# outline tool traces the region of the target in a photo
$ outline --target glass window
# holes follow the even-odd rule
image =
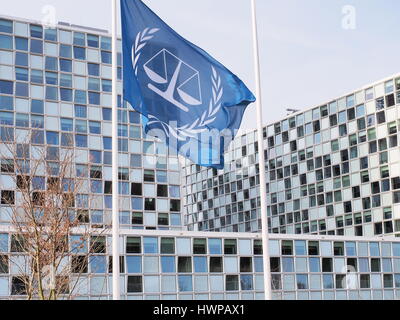
[[[194,266],[194,272],[197,273],[204,273],[208,272],[207,267],[207,258],[205,257],[195,257],[193,258]]]
[[[68,74],[62,74],[64,73],[60,74],[60,86],[62,87],[66,87],[71,88],[72,86],[72,76]]]
[[[16,50],[27,51],[28,51],[28,39],[26,38],[19,37],[15,37],[15,46]]]
[[[379,243],[375,242],[371,242],[369,243],[370,247],[370,255],[373,256],[380,256]]]
[[[223,272],[223,268],[222,259],[221,257],[210,257],[210,272],[213,273],[219,273]]]
[[[45,69],[48,70],[54,71],[58,71],[58,62],[57,58],[53,57],[46,57],[45,62]]]
[[[13,82],[11,81],[0,80],[0,93],[4,94],[8,94],[12,95],[13,93]]]
[[[283,272],[294,272],[294,259],[292,258],[282,258],[282,268]]]
[[[87,107],[85,106],[79,105],[75,105],[75,117],[80,118],[87,118]]]
[[[161,258],[161,265],[162,273],[174,273],[176,272],[175,265],[175,257],[169,256],[164,256],[162,257]]]
[[[99,36],[95,35],[92,35],[88,34],[87,37],[87,46],[90,47],[98,48],[99,46]]]
[[[80,60],[86,60],[86,49],[81,47],[74,46],[73,50],[74,52],[74,58]]]
[[[111,64],[112,62],[112,57],[111,52],[103,51],[101,51],[101,59],[103,64]]]
[[[87,148],[87,136],[85,135],[75,135],[75,137],[76,147]]]
[[[88,75],[93,76],[99,76],[100,74],[100,69],[99,64],[89,63],[88,64]]]
[[[57,41],[57,29],[46,28],[45,31],[45,40],[52,41]]]
[[[193,291],[192,278],[193,277],[188,275],[182,276],[184,275],[180,275],[178,278],[179,291],[182,292],[188,292]]]
[[[158,240],[157,238],[149,237],[145,237],[143,238],[144,244],[144,253],[158,253]]]
[[[70,102],[74,101],[72,96],[73,94],[71,89],[60,88],[60,97],[61,101]]]
[[[354,256],[358,255],[356,253],[356,243],[354,242],[346,242],[346,250],[347,256]]]
[[[282,241],[282,255],[293,255],[293,241],[288,241],[284,240],[286,241]]]
[[[128,276],[128,280],[127,291],[129,293],[138,293],[143,292],[142,277],[143,276]]]
[[[298,274],[296,275],[297,283],[297,289],[301,290],[308,289],[308,276],[305,274]]]
[[[298,240],[300,241],[295,241],[296,251],[296,255],[302,256],[307,255],[306,248],[306,242],[304,241],[302,241]]]
[[[85,34],[80,32],[74,32],[74,38],[73,43],[76,45],[84,46],[86,45],[85,38]]]
[[[326,289],[334,289],[333,275],[328,275],[324,274],[323,277],[323,288]]]
[[[235,239],[225,239],[224,242],[224,254],[237,254],[237,240]]]
[[[60,57],[67,58],[72,58],[72,46],[63,44],[60,44],[60,46],[59,53]],[[66,61],[70,61],[68,60],[63,60]]]
[[[111,38],[109,37],[102,36],[101,39],[101,49],[107,50],[111,50]]]
[[[219,255],[222,254],[222,240],[220,239],[210,239],[208,240],[209,252],[211,254],[215,254]]]
[[[100,94],[96,92],[90,92],[88,93],[89,99],[89,104],[96,105],[100,105]],[[103,114],[104,116],[104,113]]]
[[[253,290],[253,276],[251,275],[241,275],[240,278],[241,288],[244,292],[245,291]]]
[[[39,54],[43,54],[43,41],[39,40],[31,39],[30,44],[30,52],[33,53]]]
[[[133,273],[142,273],[142,258],[138,256],[126,256],[126,258],[127,272],[132,274]]]
[[[238,291],[239,289],[239,280],[237,275],[227,275],[226,278],[226,290],[229,291]]]
[[[161,254],[174,254],[175,252],[175,239],[173,238],[161,238]]]
[[[9,20],[1,19],[0,20],[0,32],[7,33],[13,33],[13,22]]]
[[[178,257],[178,272],[181,273],[191,273],[192,271],[192,261],[191,257]]]
[[[193,242],[193,254],[205,254],[207,253],[206,248],[206,239],[194,239]]]
[[[13,49],[13,38],[11,36],[3,35],[0,34],[0,49]]]
[[[314,273],[320,272],[320,259],[318,258],[309,258],[309,262],[310,272],[316,272]]]

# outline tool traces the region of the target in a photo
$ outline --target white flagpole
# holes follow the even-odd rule
[[[118,99],[117,90],[117,14],[117,0],[112,0],[112,258],[112,276],[113,300],[120,300],[120,275],[119,242],[119,192],[118,187],[119,183],[118,174],[119,168],[118,153],[118,120],[117,97]]]
[[[259,166],[260,176],[260,187],[261,209],[262,233],[263,254],[264,276],[264,282],[265,300],[272,300],[271,280],[270,265],[269,244],[268,222],[267,215],[266,179],[265,162],[264,148],[263,127],[262,105],[261,82],[259,57],[258,34],[257,26],[256,7],[255,0],[251,0],[252,14],[253,43],[254,63],[256,88],[257,102],[256,100],[257,116],[258,140]]]

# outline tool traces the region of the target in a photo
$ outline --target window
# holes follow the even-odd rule
[[[132,224],[135,225],[143,225],[143,213],[141,212],[133,212],[132,215]]]
[[[148,211],[155,211],[156,209],[156,202],[154,198],[146,198],[145,201],[145,210]]]
[[[1,204],[6,205],[11,205],[15,204],[15,192],[13,191],[6,190],[2,190],[1,193]]]
[[[89,63],[88,64],[88,75],[93,76],[94,76],[98,77],[100,74],[100,69],[99,64]]]
[[[252,262],[252,258],[250,257],[241,257],[240,260],[240,272],[251,272],[253,271]]]
[[[206,239],[194,239],[193,242],[193,254],[205,254],[207,253],[206,248]]]
[[[233,239],[225,239],[224,242],[224,254],[237,254],[237,241]]]
[[[154,254],[154,253],[158,253],[158,239],[156,238],[149,237],[145,237],[144,239],[143,237],[144,245],[144,252],[145,254],[149,253]]]
[[[106,253],[106,238],[104,237],[91,237],[90,242],[90,252],[92,253],[99,254]]]
[[[60,69],[60,71],[65,72],[72,72],[72,60],[63,59],[59,59]]]
[[[184,275],[186,276],[178,276],[178,280],[179,290],[181,292],[188,292],[193,291],[192,276]]]
[[[238,291],[239,289],[239,280],[237,275],[227,275],[226,278],[226,290],[229,291]]]
[[[99,48],[99,36],[95,35],[89,35],[88,33],[87,38],[87,45],[88,47]]]
[[[286,241],[282,241],[282,255],[293,255],[293,243],[292,241],[288,241],[284,240]]]
[[[86,49],[81,47],[74,46],[73,50],[74,54],[74,58],[80,60],[86,60]]]
[[[140,183],[132,183],[131,190],[131,195],[136,195],[141,196],[142,194],[142,184]]]
[[[222,254],[222,243],[221,239],[209,239],[208,242],[209,249],[209,253],[213,255],[213,254],[217,254],[218,255]]]
[[[161,238],[161,254],[174,254],[175,252],[175,239],[173,238]]]
[[[2,19],[0,19],[0,32],[7,33],[13,33],[13,22],[8,20]]]
[[[207,267],[207,258],[205,257],[195,257],[193,258],[194,266],[194,272],[197,273],[206,273],[208,268]]]
[[[168,226],[169,224],[169,217],[168,213],[159,213],[158,216],[158,225],[161,226]]]
[[[181,273],[191,273],[192,271],[192,261],[191,257],[178,257],[178,272]]]
[[[342,242],[334,242],[334,255],[337,256],[344,256],[344,243]]]
[[[126,258],[127,272],[130,273],[142,273],[142,258],[137,256],[127,256]]]
[[[319,255],[319,242],[315,241],[309,241],[308,248],[308,254],[311,255]]]
[[[160,197],[168,197],[168,186],[166,185],[159,185],[161,184],[157,185],[157,196]]]
[[[308,276],[304,274],[298,274],[296,275],[297,283],[297,289],[302,290],[308,289]]]
[[[244,291],[253,290],[253,276],[251,275],[241,275],[240,277],[241,289]]]
[[[61,130],[64,131],[72,132],[73,130],[73,119],[65,118],[61,118]]]
[[[143,292],[142,281],[142,276],[128,276],[128,281],[127,292],[130,293],[138,293]]]
[[[45,62],[45,69],[48,70],[53,71],[57,71],[58,63],[57,58],[53,57],[46,57]]]
[[[223,271],[222,257],[210,257],[210,272],[213,273],[222,273]]]
[[[155,175],[154,170],[144,170],[144,181],[147,182],[155,182]]]
[[[162,273],[174,273],[176,272],[175,261],[175,257],[171,256],[162,256],[161,259],[161,267]]]
[[[30,48],[31,48],[30,52],[33,53],[39,54],[43,54],[43,41],[39,40],[31,39],[30,44]]]
[[[21,277],[12,277],[11,291],[11,295],[16,295],[14,296],[22,295],[26,295],[27,293],[26,283],[27,283],[30,281],[26,278],[28,277],[24,277],[20,276]]]
[[[0,35],[0,49],[13,49],[13,38],[10,36],[4,35]]]
[[[71,262],[71,266],[72,270],[70,271],[73,273],[79,274],[83,274],[88,272],[88,257],[86,256],[81,256],[77,255],[79,256],[73,256]]]
[[[89,124],[89,130],[91,134],[101,134],[101,123],[96,121],[90,121]]]

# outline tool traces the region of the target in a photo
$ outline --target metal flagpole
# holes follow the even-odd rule
[[[120,270],[119,247],[119,192],[118,187],[119,183],[118,174],[119,169],[118,154],[118,120],[117,97],[118,99],[117,90],[117,14],[117,0],[112,0],[112,258],[112,268],[113,300],[120,300]]]
[[[269,244],[268,222],[267,215],[266,178],[264,149],[263,126],[261,86],[258,37],[256,10],[256,5],[255,0],[251,0],[252,14],[253,43],[254,63],[256,88],[257,102],[256,100],[257,116],[258,140],[259,166],[260,176],[260,187],[261,209],[262,233],[263,259],[264,273],[264,282],[265,300],[272,300],[271,280],[270,265]]]

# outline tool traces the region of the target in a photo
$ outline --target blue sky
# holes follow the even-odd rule
[[[400,71],[400,58],[399,23],[400,1],[396,0],[257,0],[261,58],[264,122],[269,123],[276,121],[286,115],[286,108],[304,109],[324,103],[335,97]],[[254,89],[254,78],[252,56],[250,0],[144,0],[153,10],[183,36],[206,50],[244,80],[250,89]],[[88,26],[110,29],[111,23],[110,8],[111,0],[13,0],[2,7],[2,14],[39,20],[43,17],[42,8],[47,5],[54,6],[57,20]],[[342,29],[342,8],[347,5],[355,6],[356,28],[351,30]],[[247,110],[243,124],[244,129],[255,128],[255,106],[253,105]]]

